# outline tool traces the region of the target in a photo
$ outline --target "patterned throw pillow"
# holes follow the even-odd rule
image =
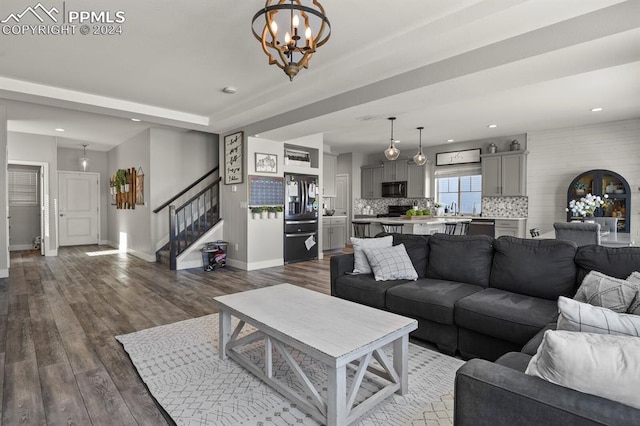
[[[557,323],[557,329],[561,330],[603,334],[622,335],[640,337],[640,316],[628,314],[623,314],[614,312],[606,308],[594,306],[561,296],[558,300],[559,315]]]
[[[372,271],[366,256],[363,250],[367,248],[376,248],[391,247],[393,243],[393,237],[389,235],[381,238],[358,238],[352,237],[351,239],[354,249],[354,267],[353,274],[370,274]]]
[[[610,309],[616,312],[622,313],[627,312],[638,292],[638,284],[633,283],[623,279],[619,279],[611,277],[596,271],[591,271],[584,279],[574,298],[575,300]]]
[[[398,280],[402,279],[411,280],[417,280],[418,275],[411,261],[403,244],[399,244],[388,248],[368,248],[364,249],[366,256],[373,271],[376,281]]]
[[[636,293],[635,297],[627,311],[629,313],[637,315],[640,315],[640,289]],[[628,278],[627,276],[627,281],[637,284],[640,288],[640,272],[637,271],[632,273]]]
[[[545,333],[543,340],[536,354],[529,362],[525,374],[538,377],[553,383],[585,393],[595,395],[640,409],[640,381],[636,378],[640,377],[640,339],[626,336],[618,336],[550,330]]]

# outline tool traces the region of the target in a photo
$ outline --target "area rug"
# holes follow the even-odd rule
[[[317,421],[302,411],[274,390],[230,359],[223,361],[218,358],[218,315],[215,314],[115,337],[121,342],[142,379],[155,399],[177,425],[257,425],[319,425]],[[404,396],[392,395],[359,421],[358,425],[402,426],[406,425],[441,424],[430,420],[435,420],[429,412],[442,405],[443,398],[451,398],[456,371],[464,361],[409,343],[409,393]],[[320,393],[326,392],[326,372],[322,366],[304,354],[293,352],[294,356],[314,383],[318,383]],[[274,354],[274,375],[294,388],[298,382],[284,360]],[[247,348],[245,354],[259,364],[263,359],[261,342]],[[376,382],[366,381],[357,399],[364,399],[368,392],[375,392]]]

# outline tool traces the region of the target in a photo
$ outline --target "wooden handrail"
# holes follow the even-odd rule
[[[211,170],[201,177],[195,181],[186,188],[154,210],[153,211],[154,213],[158,213],[175,201],[177,199],[183,195],[209,176],[219,170],[219,166],[217,166]]]

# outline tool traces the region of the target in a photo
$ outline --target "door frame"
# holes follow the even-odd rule
[[[60,185],[60,179],[59,175],[62,173],[69,173],[89,175],[93,175],[97,177],[97,233],[97,245],[100,245],[101,240],[102,236],[101,221],[101,189],[100,185],[101,183],[101,179],[100,173],[96,172],[85,172],[79,171],[61,170],[57,170],[58,178],[58,190]],[[56,200],[55,222],[56,228],[56,241],[58,241],[58,245],[60,245],[59,224],[59,210],[60,206],[58,204],[59,200]]]
[[[40,229],[41,241],[41,255],[48,256],[55,256],[55,252],[53,252],[51,246],[50,215],[50,209],[49,202],[50,198],[49,177],[49,162],[41,162],[21,160],[8,160],[8,165],[23,165],[40,167],[41,184],[40,187],[40,205],[39,205],[41,212]],[[7,183],[7,194],[8,192],[8,181]],[[7,230],[7,236],[9,231]]]
[[[349,241],[352,234],[351,218],[352,200],[351,194],[352,192],[350,175],[346,173],[340,173],[336,175],[336,181],[338,177],[344,177],[346,180],[346,207],[347,225],[346,240]]]

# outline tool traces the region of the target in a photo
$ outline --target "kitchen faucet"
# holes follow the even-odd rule
[[[457,214],[457,204],[456,202],[452,202],[451,205],[450,209],[451,209],[453,215],[456,216]]]

